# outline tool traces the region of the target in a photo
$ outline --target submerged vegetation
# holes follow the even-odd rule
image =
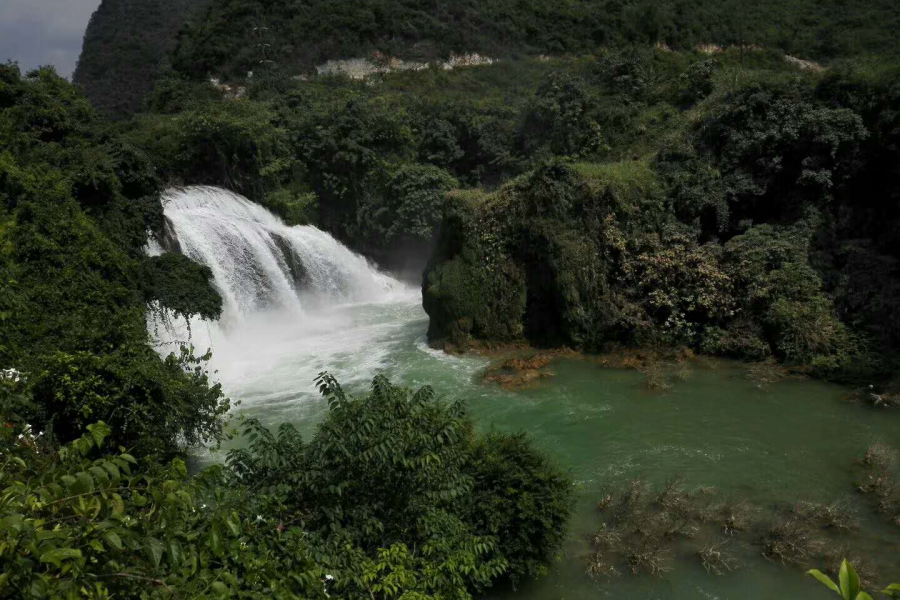
[[[592,577],[604,580],[624,574],[662,576],[676,568],[676,561],[698,561],[709,574],[720,576],[751,566],[754,561],[767,560],[784,566],[805,568],[823,564],[827,573],[837,575],[848,558],[856,565],[864,586],[874,585],[884,575],[868,567],[868,562],[852,549],[858,544],[859,517],[853,503],[847,498],[827,503],[800,501],[786,506],[768,507],[757,506],[744,499],[726,498],[717,490],[707,487],[688,488],[677,475],[654,489],[647,481],[636,479],[619,486],[605,486],[596,507],[603,523],[591,538],[592,551],[587,560],[586,572]]]

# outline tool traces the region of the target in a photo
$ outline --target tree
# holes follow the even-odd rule
[[[598,125],[591,115],[593,103],[584,82],[564,72],[552,72],[538,90],[532,103],[526,111],[520,135],[519,145],[522,151],[528,154],[536,153],[542,148],[555,155],[574,156],[584,156],[597,150],[603,144],[603,138]]]
[[[11,365],[28,374],[21,395],[28,399],[14,414],[0,406],[5,419],[16,424],[27,422],[48,432],[63,443],[79,438],[90,424],[102,419],[115,427],[115,443],[128,444],[136,454],[179,452],[182,443],[214,442],[222,437],[228,404],[218,386],[211,385],[201,364],[189,353],[163,359],[149,346],[146,325],[147,302],[155,301],[160,310],[168,306],[184,315],[218,316],[222,301],[211,287],[211,272],[182,259],[150,260],[143,251],[149,230],[159,231],[163,222],[159,194],[161,182],[147,156],[115,134],[109,132],[77,88],[46,68],[23,75],[15,65],[0,66],[0,138],[6,142],[0,158],[0,272],[3,276],[0,310],[6,317],[0,330],[0,364]]]
[[[357,215],[360,230],[365,231],[371,240],[370,244],[390,248],[400,248],[408,251],[412,248],[420,248],[427,253],[434,240],[442,215],[444,196],[447,192],[460,186],[458,181],[445,171],[435,166],[411,164],[401,167],[390,179],[384,196],[371,197],[360,208]]]

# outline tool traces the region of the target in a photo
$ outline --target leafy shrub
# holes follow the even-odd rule
[[[253,419],[244,424],[249,446],[230,452],[225,466],[210,467],[190,479],[180,458],[166,465],[140,463],[123,449],[107,448],[111,430],[103,422],[86,426],[87,433],[56,452],[51,439],[28,428],[3,423],[0,432],[0,597],[24,598],[85,596],[90,598],[200,596],[211,594],[252,599],[273,598],[407,598],[467,600],[499,579],[513,565],[516,578],[541,574],[560,546],[571,509],[572,482],[520,436],[474,437],[462,404],[437,403],[428,387],[413,393],[376,377],[370,396],[349,398],[333,378],[323,373],[318,382],[331,410],[308,445],[292,426],[284,425],[274,435]]]
[[[127,445],[140,454],[177,452],[184,447],[220,441],[224,436],[224,418],[231,405],[223,397],[220,385],[211,383],[204,365],[209,356],[195,358],[187,348],[161,361],[150,347],[121,348],[117,353],[100,355],[84,352],[51,354],[41,362],[42,369],[31,376],[31,394],[41,410],[38,424],[52,430],[60,441],[66,442],[75,438],[100,417],[109,419],[116,428],[113,443]]]
[[[459,185],[455,178],[440,168],[429,165],[405,165],[394,174],[387,185],[385,195],[372,197],[356,212],[360,229],[367,232],[372,244],[390,248],[405,247],[428,247],[432,245],[441,219],[445,194]]]
[[[522,151],[527,154],[538,154],[543,151],[556,155],[579,157],[593,153],[603,145],[603,138],[598,125],[591,115],[593,103],[585,82],[564,72],[552,72],[538,90],[532,103],[525,111],[519,142]]]
[[[419,158],[423,162],[447,169],[452,167],[456,162],[464,157],[465,153],[459,144],[457,131],[453,123],[441,118],[434,118],[425,127],[420,137],[419,146]]]
[[[708,117],[699,132],[703,143],[715,157],[719,168],[724,172],[724,183],[735,221],[750,217],[758,222],[773,222],[785,216],[795,216],[802,201],[821,206],[853,176],[859,164],[856,160],[863,142],[869,135],[860,117],[848,109],[822,107],[813,101],[810,88],[794,83],[768,82],[767,86],[756,82],[734,93]]]
[[[635,49],[607,53],[597,60],[596,72],[599,79],[615,93],[635,101],[645,101],[649,100],[660,80],[660,76],[653,62],[652,52]]]
[[[480,218],[480,207],[484,201],[484,195],[456,192],[448,197],[441,228],[441,236],[424,276],[423,291],[423,306],[431,318],[429,324],[429,339],[451,344],[451,348],[466,349],[473,340],[519,341],[522,337],[523,329],[522,321],[526,306],[526,288],[522,270],[506,253],[497,218]]]
[[[232,189],[257,200],[262,200],[266,194],[288,183],[297,173],[298,166],[290,150],[288,138],[284,129],[278,126],[276,114],[269,105],[248,100],[226,102],[214,101],[193,105],[177,115],[144,117],[141,121],[142,126],[131,133],[131,139],[146,148],[170,178],[177,177],[187,184],[196,183],[221,186]]]
[[[708,158],[699,154],[690,143],[665,146],[656,157],[655,168],[659,172],[668,192],[667,197],[676,216],[684,223],[696,224],[705,235],[709,236],[726,231],[730,228],[730,209],[726,196],[721,173]]]
[[[444,406],[434,402],[434,392],[426,386],[412,395],[408,390],[393,387],[384,377],[376,377],[373,383],[373,393],[365,399],[354,400],[347,396],[333,378],[322,376],[319,385],[330,406],[329,418],[322,424],[307,450],[309,469],[306,476],[308,488],[315,494],[310,500],[321,512],[314,524],[326,530],[338,526],[351,530],[364,546],[379,540],[397,540],[403,533],[415,535],[415,524],[426,509],[445,510],[471,492],[472,480],[463,471],[465,459],[462,443],[466,425],[463,406],[459,403]],[[359,423],[370,423],[368,434],[362,436],[358,430]]]
[[[161,180],[147,156],[102,124],[76,88],[47,68],[23,75],[14,64],[0,66],[0,138],[6,142],[0,163],[0,289],[0,311],[4,316],[0,334],[0,364],[14,366],[27,375],[19,396],[27,399],[16,414],[4,415],[13,423],[29,422],[65,443],[82,436],[87,425],[103,420],[115,427],[116,443],[127,444],[135,454],[177,452],[186,444],[220,439],[228,406],[217,386],[210,386],[204,370],[189,354],[162,359],[149,346],[145,319],[148,300],[183,314],[218,315],[221,301],[210,285],[208,271],[179,257],[147,260],[143,251],[149,230],[160,231],[163,220],[158,193]]]
[[[292,113],[286,117],[286,125],[291,129],[292,151],[287,157],[296,156],[305,167],[309,184],[319,199],[319,223],[344,239],[358,237],[357,211],[368,202],[381,200],[390,175],[391,167],[412,156],[414,149],[414,141],[405,110],[398,110],[381,99],[370,100],[355,95],[314,103],[315,110]],[[305,97],[291,98],[290,103],[300,105]]]
[[[699,339],[698,348],[703,354],[726,356],[753,361],[761,361],[770,357],[772,353],[771,345],[765,338],[761,324],[746,318],[738,318],[731,322],[726,330],[716,326],[705,328]]]
[[[698,102],[709,96],[714,90],[713,77],[719,65],[713,58],[694,62],[679,78],[679,103],[688,106]]]
[[[143,274],[141,280],[145,290],[145,297],[148,302],[156,301],[173,312],[176,317],[183,316],[197,315],[204,319],[215,320],[220,317],[222,310],[222,298],[212,285],[212,273],[209,267],[195,263],[182,254],[174,252],[168,252],[158,256],[148,258],[142,266]]]
[[[735,314],[736,302],[733,281],[719,264],[720,247],[712,244],[700,246],[690,236],[668,231],[659,241],[650,242],[636,250],[635,256],[625,263],[624,268],[629,295],[643,307],[652,323],[654,331],[638,334],[649,342],[655,335],[671,343],[694,343],[704,326],[726,322]]]
[[[473,477],[474,487],[468,512],[477,529],[495,537],[499,547],[508,560],[509,576],[514,584],[528,578],[534,578],[545,574],[549,565],[565,539],[565,524],[573,507],[574,497],[571,481],[542,454],[535,449],[530,439],[523,434],[504,434],[493,432],[475,441],[466,469]]]
[[[296,430],[284,425],[276,438],[251,421],[251,448],[230,453],[229,466],[244,481],[256,481],[283,509],[304,511],[306,524],[324,538],[335,534],[347,537],[371,558],[377,548],[423,548],[430,562],[446,561],[439,585],[473,589],[484,587],[505,571],[516,581],[542,574],[561,545],[572,506],[572,482],[544,456],[536,451],[524,435],[510,436],[496,434],[474,439],[462,403],[444,405],[435,401],[433,390],[426,387],[414,392],[392,386],[384,377],[375,377],[370,396],[351,399],[333,378],[324,373],[317,381],[329,405],[330,413],[308,445],[302,444]]]
[[[324,570],[314,563],[306,537],[295,527],[281,531],[248,511],[243,499],[246,491],[227,487],[227,474],[216,467],[189,481],[185,465],[180,459],[154,469],[139,465],[131,455],[121,452],[99,455],[111,430],[101,422],[88,427],[88,433],[54,453],[30,437],[14,438],[12,429],[0,435],[5,460],[0,471],[3,499],[0,503],[0,596],[22,598],[67,597],[109,598],[134,597],[162,598],[212,593],[246,598],[295,597],[325,598],[321,582]]]

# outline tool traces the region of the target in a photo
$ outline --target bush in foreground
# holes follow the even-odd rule
[[[371,395],[351,399],[334,379],[324,374],[318,382],[331,410],[308,445],[289,424],[272,433],[255,421],[246,422],[248,448],[230,452],[226,465],[213,466],[190,478],[180,458],[165,466],[138,461],[122,449],[109,449],[110,428],[101,422],[88,427],[88,434],[57,450],[42,436],[3,425],[0,437],[0,598],[228,597],[265,598],[467,599],[507,575],[515,580],[542,572],[559,549],[572,505],[572,486],[567,476],[532,448],[525,436],[475,436],[463,405],[438,403],[429,387],[414,393],[376,377]]]

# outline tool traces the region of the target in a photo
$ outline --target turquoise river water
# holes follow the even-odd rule
[[[686,599],[757,600],[772,598],[825,598],[829,592],[799,571],[762,560],[759,546],[741,550],[741,569],[722,576],[707,575],[696,555],[680,557],[671,572],[659,577],[621,575],[609,581],[594,581],[585,575],[590,536],[602,523],[595,507],[604,484],[640,477],[657,484],[680,474],[687,486],[714,486],[724,497],[747,500],[767,511],[801,500],[829,502],[846,498],[857,509],[861,527],[844,541],[880,571],[879,581],[900,581],[900,529],[872,512],[867,498],[854,492],[858,461],[870,443],[880,440],[900,448],[900,415],[873,410],[841,401],[847,390],[813,381],[784,381],[761,388],[746,378],[744,366],[720,361],[693,365],[688,377],[665,393],[648,392],[640,372],[605,368],[589,358],[560,360],[545,369],[551,376],[528,388],[514,391],[480,383],[490,359],[450,356],[427,347],[427,316],[421,308],[421,292],[378,272],[366,261],[315,227],[289,227],[257,204],[220,188],[195,187],[169,190],[163,201],[168,226],[178,244],[150,245],[147,252],[180,251],[210,267],[225,304],[222,320],[212,324],[195,322],[189,330],[171,321],[149,323],[163,353],[188,337],[201,350],[211,347],[216,376],[241,411],[273,426],[291,421],[308,439],[327,409],[312,385],[317,373],[330,370],[349,392],[364,393],[375,374],[385,373],[394,383],[415,387],[430,384],[443,399],[466,399],[478,428],[528,432],[539,446],[573,474],[580,498],[561,559],[546,578],[516,590],[492,590],[494,600]],[[221,454],[196,456],[199,464],[224,458]]]
[[[547,578],[515,590],[495,591],[491,598],[582,600],[587,598],[756,600],[763,598],[821,598],[826,590],[796,570],[763,560],[755,550],[742,558],[742,568],[722,576],[709,575],[695,558],[676,559],[673,571],[661,577],[623,575],[607,581],[595,581],[584,575],[589,536],[601,523],[594,508],[602,483],[641,477],[658,484],[678,473],[688,485],[714,486],[721,494],[748,499],[762,507],[806,499],[824,501],[848,498],[857,506],[863,527],[850,538],[854,548],[900,579],[900,532],[872,513],[865,499],[854,493],[857,460],[873,440],[900,443],[899,415],[879,412],[842,401],[846,389],[814,381],[784,381],[761,388],[747,378],[742,365],[725,362],[694,364],[688,378],[664,393],[649,392],[637,371],[606,368],[589,359],[561,359],[545,369],[554,375],[519,391],[481,383],[481,376],[491,361],[483,357],[451,356],[427,347],[425,336],[428,322],[417,290],[402,288],[379,302],[331,306],[300,316],[261,311],[226,332],[210,332],[218,375],[230,397],[241,402],[237,409],[270,425],[292,421],[308,438],[327,410],[312,386],[315,374],[328,369],[351,391],[363,393],[376,372],[406,386],[431,385],[442,398],[465,398],[479,428],[529,432],[540,446],[573,474],[578,486],[580,500],[563,556]]]

